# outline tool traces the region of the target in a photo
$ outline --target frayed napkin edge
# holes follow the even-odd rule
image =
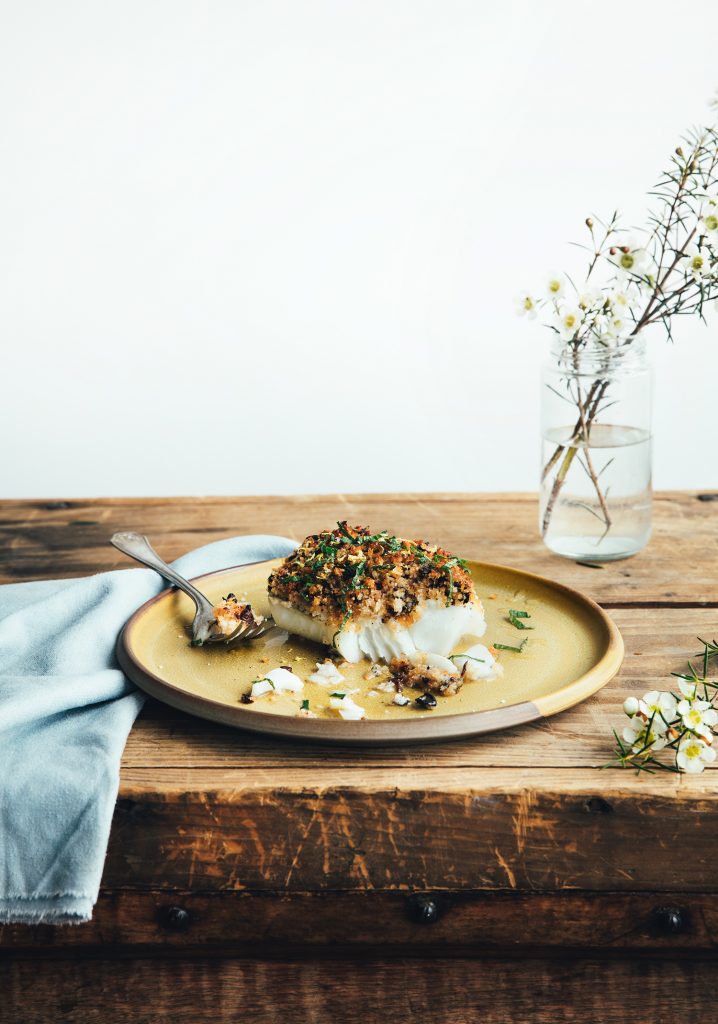
[[[50,896],[30,897],[26,896],[8,897],[0,897],[0,925],[26,924],[31,925],[45,924],[52,925],[78,925],[90,921],[95,900],[91,897],[83,894],[71,894],[67,893]]]

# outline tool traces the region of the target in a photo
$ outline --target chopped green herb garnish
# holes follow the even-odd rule
[[[304,699],[301,703],[301,710],[309,710],[310,704],[309,700],[308,699]]]
[[[454,584],[453,569],[455,565],[465,569],[467,565],[466,561],[456,557],[451,557],[440,567],[447,572],[449,583],[446,605],[450,606],[453,600]],[[436,555],[434,560],[436,562]]]
[[[528,640],[526,637],[518,647],[496,643],[492,645],[495,649],[499,650],[508,651],[521,654]]]
[[[405,541],[384,530],[371,535],[364,527],[354,527],[341,520],[335,529],[311,536],[271,575],[269,583],[270,593],[290,602],[307,603],[312,615],[327,618],[336,623],[343,619],[333,637],[334,644],[349,618],[363,606],[371,590],[372,603],[386,619],[410,613],[414,606],[401,601],[403,588],[415,583],[426,592],[439,592],[450,606],[457,600],[459,590],[463,601],[471,597],[471,582],[465,572],[469,563],[423,541]]]
[[[367,561],[364,559],[358,563],[351,583],[351,589],[358,589],[361,585],[362,579],[366,571]]]
[[[533,629],[533,627],[525,625],[525,624],[522,620],[531,617],[528,612],[513,609],[509,609],[509,621],[515,628],[520,630]]]
[[[458,654],[449,656],[449,660],[453,660],[459,658],[463,658],[474,661],[484,664],[486,663],[485,659],[477,658],[473,656],[466,654]]]
[[[340,699],[344,699],[346,695],[345,693],[344,693],[335,692],[330,694],[330,697],[338,698]]]
[[[339,531],[342,536],[342,542],[360,546],[367,543],[386,542],[390,543],[396,541],[398,544],[397,551],[401,546],[401,541],[394,537],[389,537],[388,531],[384,530],[374,535],[362,535],[356,536],[351,534],[348,529],[346,521],[336,523]]]

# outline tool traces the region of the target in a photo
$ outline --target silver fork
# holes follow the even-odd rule
[[[259,623],[249,623],[241,621],[233,632],[227,635],[214,628],[217,624],[212,603],[199,590],[161,559],[146,536],[131,532],[116,532],[109,541],[116,549],[157,572],[190,597],[196,606],[196,612],[192,625],[192,644],[199,646],[209,642],[220,642],[245,641],[258,638],[275,626],[272,617],[266,617]]]

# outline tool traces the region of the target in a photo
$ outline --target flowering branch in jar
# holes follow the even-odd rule
[[[649,214],[647,228],[638,236],[621,228],[617,212],[605,224],[595,217],[585,219],[590,236],[590,258],[584,284],[579,288],[565,275],[550,276],[542,299],[523,293],[517,301],[517,312],[534,319],[538,310],[547,310],[551,316],[547,325],[565,344],[565,363],[578,371],[582,352],[590,352],[592,358],[605,356],[606,377],[598,376],[584,393],[579,382],[574,393],[567,378],[567,391],[578,413],[570,435],[555,448],[543,468],[542,480],[554,475],[542,522],[542,533],[546,535],[556,503],[574,459],[578,458],[591,480],[606,530],[610,530],[611,520],[608,504],[590,454],[591,428],[606,405],[602,404],[610,385],[607,372],[612,359],[631,345],[645,328],[661,323],[669,340],[673,340],[672,318],[691,314],[704,318],[705,303],[718,297],[718,131],[712,127],[689,133],[671,157],[669,168],[649,194],[659,201],[656,211]],[[605,271],[603,284],[594,285],[595,273]],[[603,230],[597,236],[596,224]]]
[[[698,670],[690,660],[687,673],[672,673],[678,680],[679,694],[672,691],[650,691],[640,698],[628,697],[622,707],[629,720],[620,737],[615,729],[613,734],[616,741],[615,758],[610,765],[634,768],[641,771],[669,770],[676,772],[697,773],[716,760],[716,727],[718,723],[718,681],[708,679],[711,660],[718,657],[718,645],[715,641],[705,641],[698,638],[704,649],[697,657],[701,660]]]

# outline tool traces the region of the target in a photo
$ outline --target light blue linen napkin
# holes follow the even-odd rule
[[[12,584],[0,587],[0,923],[78,923],[89,919],[97,899],[119,779],[119,763],[126,739],[145,698],[119,670],[114,653],[117,635],[131,612],[166,586],[150,569],[127,569],[78,579]],[[291,541],[266,535],[223,540],[192,551],[173,564],[186,578],[230,566],[287,555],[296,545]]]

